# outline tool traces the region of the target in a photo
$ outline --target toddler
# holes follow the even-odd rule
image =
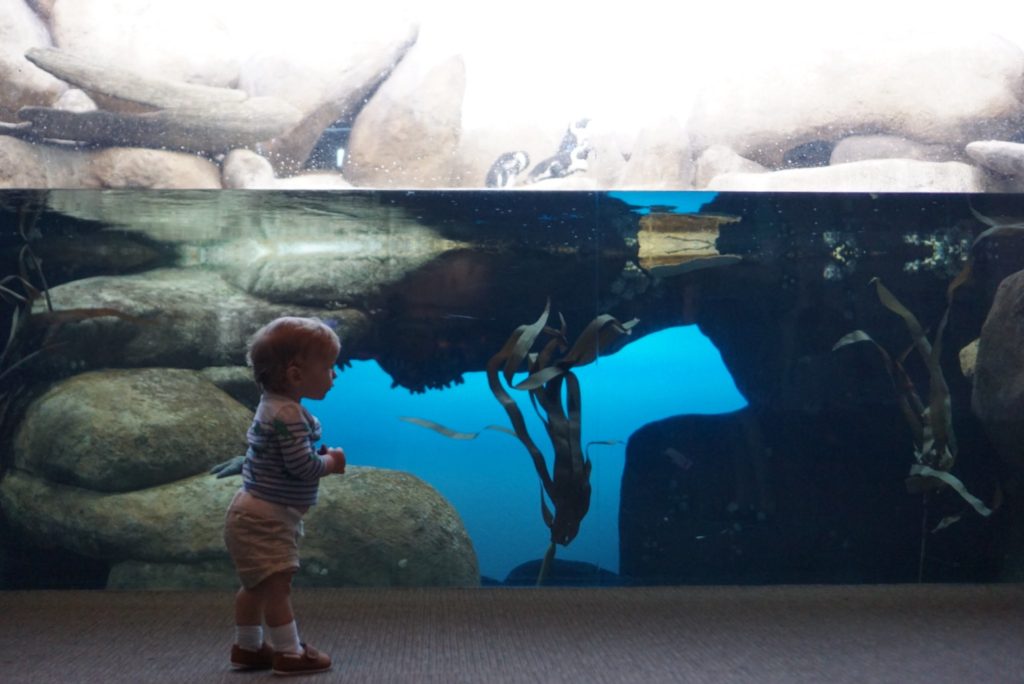
[[[272,669],[275,674],[288,675],[325,671],[331,667],[331,658],[300,641],[290,598],[292,578],[299,566],[298,539],[302,534],[302,515],[317,502],[319,479],[331,473],[344,473],[346,460],[343,449],[320,447],[319,453],[313,448],[321,435],[321,423],[300,404],[301,398],[322,399],[332,387],[340,344],[337,334],[318,319],[285,317],[276,319],[257,331],[249,345],[248,360],[262,395],[247,437],[249,444],[242,469],[243,483],[231,502],[226,517],[224,540],[242,584],[235,600],[236,639],[231,651],[231,665],[237,669]],[[266,622],[268,643],[264,643],[262,623]]]

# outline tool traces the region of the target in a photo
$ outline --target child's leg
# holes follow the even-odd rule
[[[255,590],[262,600],[262,615],[267,625],[269,641],[274,651],[288,653],[302,653],[303,649],[299,637],[290,598],[293,570],[273,574],[258,585]]]

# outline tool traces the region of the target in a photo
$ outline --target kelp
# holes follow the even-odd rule
[[[562,316],[558,328],[548,326],[551,305],[548,301],[542,314],[535,322],[517,327],[499,351],[490,358],[485,369],[489,388],[508,416],[513,430],[493,425],[484,428],[513,434],[526,448],[540,481],[541,517],[550,531],[550,542],[538,576],[538,586],[546,580],[558,545],[566,546],[577,536],[581,524],[589,509],[591,494],[589,444],[586,449],[581,445],[582,402],[579,380],[572,369],[590,363],[618,335],[629,334],[637,319],[622,323],[609,314],[599,315],[592,320],[572,345],[568,343],[567,324]],[[549,474],[544,454],[528,431],[523,414],[509,390],[527,392],[531,404],[541,420],[553,449],[553,467]],[[402,417],[406,421],[434,430],[452,439],[473,439],[483,432],[461,433],[421,418]],[[525,367],[528,377],[517,383],[513,382],[514,375]],[[544,336],[548,336],[536,352],[531,352]],[[615,441],[592,442],[592,444],[611,444]]]
[[[864,331],[856,330],[841,338],[833,347],[834,351],[852,343],[871,342],[881,355],[896,393],[899,406],[911,430],[914,447],[914,461],[911,465],[906,482],[908,491],[926,496],[928,492],[945,487],[954,491],[979,515],[988,518],[1001,502],[1001,490],[997,490],[991,507],[969,492],[963,482],[951,472],[959,453],[953,425],[950,392],[940,364],[943,337],[949,318],[956,290],[971,279],[977,246],[992,236],[1003,235],[1024,229],[1024,223],[999,223],[981,214],[971,207],[972,214],[990,227],[978,235],[972,243],[965,265],[947,287],[945,309],[935,331],[933,342],[929,340],[925,330],[915,315],[906,307],[876,277],[871,281],[882,305],[902,319],[912,339],[911,345],[897,357],[893,357]],[[928,402],[923,402],[904,366],[905,358],[916,349],[928,373]],[[931,531],[936,532],[959,520],[961,514],[944,517]],[[922,574],[925,544],[926,517],[922,523],[920,580]]]

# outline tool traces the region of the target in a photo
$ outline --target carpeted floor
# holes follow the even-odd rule
[[[538,589],[297,590],[294,598],[302,637],[335,657],[335,669],[302,681],[367,683],[550,682],[712,682],[864,684],[870,682],[1024,682],[1024,585],[813,586]],[[225,592],[0,592],[0,681],[6,684],[54,682],[146,683],[225,682],[236,684],[277,680],[268,673],[232,673],[226,661],[232,637],[232,596]]]

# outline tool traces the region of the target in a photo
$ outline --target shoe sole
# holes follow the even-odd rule
[[[328,671],[332,669],[332,665],[327,666],[327,667],[315,669],[307,669],[290,671],[286,671],[274,669],[272,671],[273,675],[280,676],[294,676],[319,673]]]

